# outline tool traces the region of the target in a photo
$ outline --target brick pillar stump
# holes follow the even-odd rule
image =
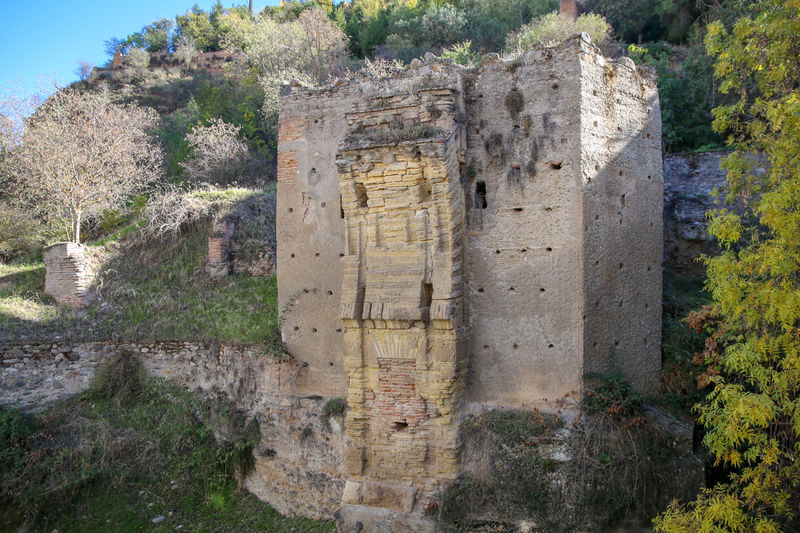
[[[234,222],[230,221],[217,221],[212,226],[211,233],[208,239],[208,258],[205,267],[206,273],[212,277],[223,277],[229,274],[230,260],[230,249],[231,241],[235,228]]]
[[[65,242],[52,245],[43,250],[43,258],[46,270],[45,283],[45,293],[51,296],[58,304],[78,308],[87,305],[90,300],[90,288],[94,280],[94,273],[84,245],[72,242]]]

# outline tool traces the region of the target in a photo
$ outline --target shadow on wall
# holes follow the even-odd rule
[[[580,394],[584,373],[621,371],[638,390],[652,392],[657,389],[660,358],[660,314],[662,235],[661,121],[654,81],[646,67],[640,79],[630,59],[611,60],[581,60],[582,78],[546,62],[536,71],[512,63],[489,75],[482,73],[471,96],[466,175],[469,228],[468,290],[472,330],[468,401],[497,406],[555,408],[553,402],[565,394]],[[506,94],[496,87],[513,87]]]

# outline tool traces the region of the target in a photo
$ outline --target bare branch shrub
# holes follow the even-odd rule
[[[94,65],[84,60],[79,60],[75,72],[78,76],[80,80],[84,82],[88,80],[94,68]]]
[[[359,72],[369,77],[378,78],[388,77],[402,71],[406,68],[402,61],[395,59],[390,60],[385,58],[377,58],[373,60],[365,58],[362,66],[356,73],[352,72],[348,72],[347,78],[353,78]]]
[[[148,223],[144,229],[146,234],[159,238],[176,235],[184,228],[195,222],[210,217],[213,208],[208,204],[203,202],[194,202],[185,189],[172,185],[168,185],[161,188],[158,192],[151,195],[144,211],[144,216]]]
[[[148,222],[144,229],[145,234],[158,238],[162,238],[176,235],[186,228],[198,222],[209,220],[219,215],[236,202],[254,194],[253,190],[247,189],[221,189],[211,186],[195,189],[188,189],[169,184],[159,187],[157,191],[152,194],[145,207],[143,214]]]
[[[246,181],[249,177],[250,157],[247,145],[239,136],[240,128],[217,118],[211,120],[207,126],[198,124],[186,135],[185,139],[191,150],[192,157],[180,163],[181,167],[192,181],[220,185]]]
[[[158,178],[161,172],[162,150],[152,133],[159,120],[155,110],[134,105],[116,105],[101,95],[86,94],[68,88],[55,94],[27,119],[22,143],[6,154],[6,169],[20,186],[26,204],[39,209],[46,219],[70,223],[70,235],[74,242],[80,242],[80,225],[83,217],[98,214],[121,203],[131,194]]]
[[[180,38],[177,44],[174,54],[175,58],[184,64],[188,68],[192,62],[199,54],[195,40],[189,35],[185,35]]]

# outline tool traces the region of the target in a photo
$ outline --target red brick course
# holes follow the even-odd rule
[[[294,150],[278,150],[277,180],[280,182],[291,182],[295,180],[297,173],[297,152]]]
[[[301,139],[309,123],[308,118],[304,117],[297,118],[279,118],[278,143],[280,144]]]
[[[381,420],[385,433],[390,434],[407,426],[409,430],[414,431],[417,426],[429,418],[426,400],[416,392],[416,361],[411,359],[379,358],[379,390],[373,405],[376,417]]]

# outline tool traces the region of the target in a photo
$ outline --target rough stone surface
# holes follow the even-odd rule
[[[43,250],[43,259],[46,269],[45,284],[44,291],[60,304],[72,307],[82,307],[88,304],[90,300],[90,291],[94,278],[94,274],[90,259],[87,254],[85,246],[81,244],[70,242],[54,244]]]
[[[245,481],[246,487],[284,514],[299,514],[307,517],[330,519],[340,503],[344,486],[343,464],[345,437],[342,417],[326,417],[323,413],[327,399],[322,397],[304,398],[296,394],[296,378],[303,370],[291,358],[282,360],[269,355],[265,347],[189,342],[158,342],[143,344],[122,344],[104,343],[0,345],[0,402],[24,409],[39,409],[53,401],[71,396],[87,389],[98,364],[124,348],[138,354],[149,374],[174,380],[193,390],[209,394],[224,394],[240,408],[258,421],[262,437],[255,451],[255,470]]]
[[[408,512],[398,487],[418,488],[411,511],[418,516],[429,507],[435,489],[460,473],[458,417],[464,400],[498,406],[548,408],[559,398],[582,391],[586,372],[620,370],[641,392],[655,389],[660,368],[660,303],[662,240],[660,117],[655,81],[649,70],[607,60],[587,41],[575,38],[560,46],[535,48],[514,61],[488,61],[472,72],[428,56],[411,71],[393,78],[360,80],[320,90],[289,86],[282,96],[279,126],[277,235],[279,302],[285,312],[281,331],[289,350],[307,370],[297,387],[307,393],[348,395],[346,471],[349,478],[347,505]]]
[[[708,152],[706,153],[688,153],[666,154],[663,161],[664,177],[664,252],[663,262],[665,267],[684,275],[696,277],[704,276],[705,268],[698,258],[703,254],[713,254],[719,251],[715,241],[706,231],[707,223],[706,212],[724,207],[723,202],[727,183],[725,170],[720,169],[720,162],[727,152]],[[733,209],[741,214],[741,206],[734,205]],[[712,193],[716,190],[721,191],[717,198]]]

